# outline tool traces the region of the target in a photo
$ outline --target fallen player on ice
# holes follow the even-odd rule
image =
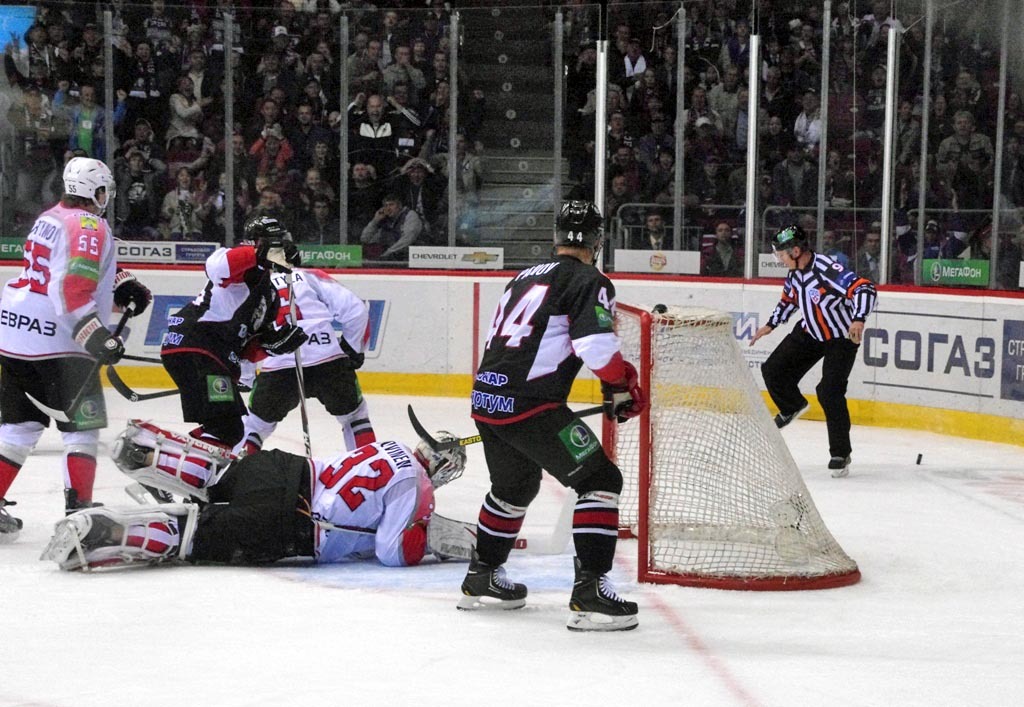
[[[434,514],[434,490],[462,475],[467,455],[462,447],[436,451],[423,439],[413,449],[397,441],[378,441],[328,459],[310,459],[278,450],[260,451],[241,459],[223,449],[134,419],[116,441],[111,454],[118,468],[145,488],[185,497],[185,502],[83,509],[60,521],[41,559],[54,560],[64,570],[87,570],[178,561],[247,564],[264,564],[291,557],[312,557],[322,564],[376,558],[386,566],[418,565],[429,552],[443,559],[469,560],[475,544],[473,526]],[[455,440],[449,432],[435,434],[438,441]]]

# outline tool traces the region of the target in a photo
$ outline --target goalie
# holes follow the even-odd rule
[[[42,558],[56,561],[65,571],[178,561],[264,565],[287,557],[306,556],[330,563],[376,558],[386,566],[410,566],[420,563],[428,551],[428,530],[434,514],[434,490],[463,474],[466,458],[464,448],[435,452],[424,441],[411,448],[397,441],[376,442],[325,460],[311,459],[277,450],[261,451],[240,459],[221,448],[138,421],[130,421],[111,451],[117,466],[135,480],[197,502],[126,507],[97,507],[76,512],[59,522]],[[455,439],[449,433],[439,432],[439,440]]]

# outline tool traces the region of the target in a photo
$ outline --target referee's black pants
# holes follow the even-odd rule
[[[816,388],[818,399],[826,418],[831,456],[847,457],[851,451],[850,431],[851,425],[846,397],[849,376],[856,360],[859,346],[845,337],[819,342],[804,331],[800,326],[796,326],[775,349],[761,368],[768,393],[782,414],[792,414],[808,403],[797,386],[801,379],[819,360],[823,359],[823,376]]]

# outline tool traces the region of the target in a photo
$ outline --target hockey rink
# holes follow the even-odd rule
[[[555,555],[514,553],[508,564],[510,578],[529,585],[528,607],[513,612],[463,613],[454,609],[466,565],[448,562],[394,570],[370,562],[318,567],[305,563],[259,568],[168,566],[88,574],[59,572],[55,563],[37,560],[63,507],[59,435],[49,429],[9,492],[26,526],[16,544],[0,545],[0,706],[240,705],[750,705],[1024,705],[1024,448],[905,431],[856,427],[850,478],[829,477],[825,424],[801,419],[783,431],[823,518],[840,545],[858,562],[864,578],[851,588],[797,592],[740,592],[636,584],[636,541],[622,541],[613,578],[620,593],[640,603],[639,629],[625,633],[579,634],[565,630],[572,573],[571,550]],[[474,434],[466,399],[369,396],[370,411],[379,439],[415,440],[404,410],[410,401],[427,428]],[[109,505],[133,503],[122,490],[127,482],[105,453],[129,416],[184,431],[176,398],[130,404],[108,389],[111,427],[103,432],[95,499]],[[438,491],[438,510],[449,517],[474,521],[487,484],[481,449],[474,446],[463,478]],[[566,493],[548,478],[527,518],[523,534],[540,546],[550,535]],[[335,424],[314,400],[310,408],[313,455],[327,456],[338,440]],[[296,410],[266,445],[302,453],[301,428]]]

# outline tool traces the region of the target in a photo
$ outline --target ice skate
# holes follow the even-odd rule
[[[522,608],[525,604],[527,589],[525,585],[511,582],[506,578],[504,567],[500,566],[495,567],[482,562],[474,551],[469,569],[461,587],[463,596],[456,607],[461,610],[496,609],[507,610]]]
[[[779,413],[775,416],[774,421],[778,429],[780,429],[785,427],[803,415],[810,405],[805,401],[804,405],[795,412],[788,414]]]
[[[65,500],[65,515],[70,515],[80,510],[85,509],[102,506],[103,504],[97,502],[80,500],[76,489],[69,488],[64,490]]]
[[[23,526],[23,523],[21,519],[12,516],[5,508],[16,504],[0,497],[0,544],[13,543],[18,537]]]
[[[832,471],[832,478],[841,478],[849,476],[849,466],[851,462],[851,455],[843,456],[832,456],[828,464],[828,468]]]
[[[571,612],[567,627],[570,631],[617,631],[632,630],[638,626],[638,608],[636,603],[624,600],[617,595],[607,575],[600,575],[582,570],[578,557],[574,558],[575,578],[572,594],[569,605]]]

